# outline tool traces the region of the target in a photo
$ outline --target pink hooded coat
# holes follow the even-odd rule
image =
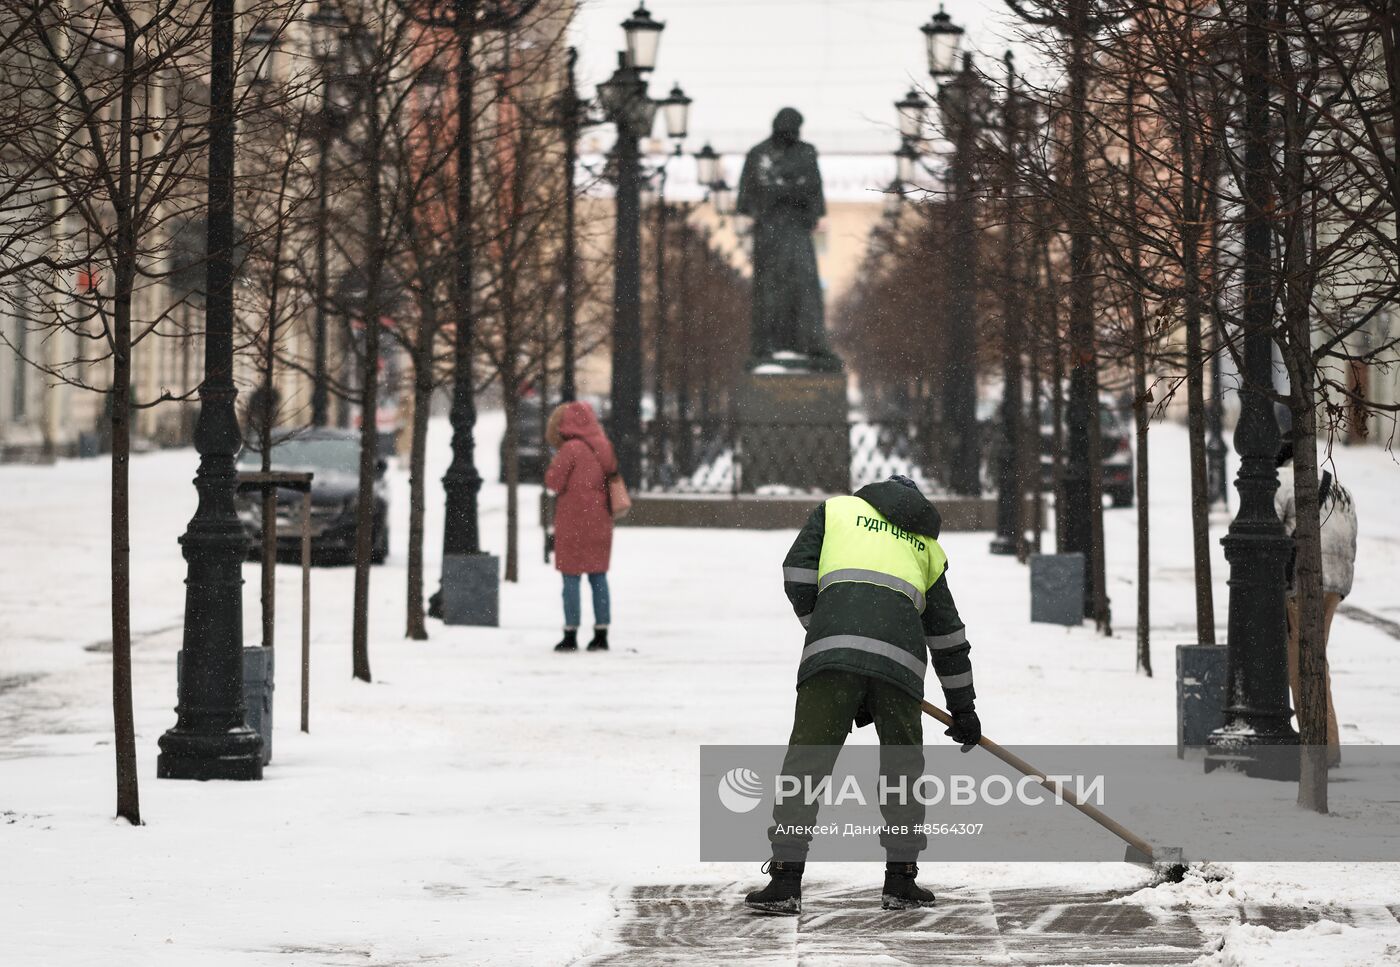
[[[609,571],[614,522],[608,506],[607,478],[618,471],[614,451],[591,407],[584,402],[564,403],[551,416],[547,437],[558,450],[546,472],[544,480],[547,489],[558,495],[555,518],[555,561],[557,570],[565,574],[586,574],[603,573]]]

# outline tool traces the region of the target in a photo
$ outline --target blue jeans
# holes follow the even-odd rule
[[[581,575],[563,574],[563,603],[566,628],[578,628],[581,621]],[[606,573],[588,574],[591,591],[595,626],[606,626],[610,625],[610,596]]]

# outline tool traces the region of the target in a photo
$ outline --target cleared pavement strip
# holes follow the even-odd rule
[[[1041,890],[942,889],[930,879],[940,901],[934,909],[882,912],[876,889],[804,890],[804,913],[797,918],[756,916],[741,905],[743,892],[755,884],[642,886],[619,897],[620,925],[607,950],[578,963],[577,967],[698,967],[711,964],[810,965],[914,965],[956,967],[1116,964],[1184,967],[1215,948],[1228,925],[1245,921],[1279,930],[1297,929],[1324,918],[1360,927],[1394,925],[1397,911],[1380,906],[1308,907],[1256,904],[1186,909],[1149,909],[1121,901],[1123,894]]]

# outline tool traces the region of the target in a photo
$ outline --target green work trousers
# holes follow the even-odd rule
[[[854,720],[863,713],[873,720],[880,742],[880,773],[887,787],[911,788],[923,771],[921,706],[918,700],[902,689],[883,680],[843,671],[829,670],[814,675],[798,686],[794,722],[782,774],[800,779],[806,788],[816,789],[822,779],[829,777]],[[804,862],[813,836],[803,829],[815,824],[821,801],[807,802],[805,795],[790,796],[775,805],[769,837],[773,847],[773,858],[785,862]],[[903,804],[895,801],[880,806],[886,826],[907,828],[906,834],[881,833],[880,841],[890,862],[914,862],[926,845],[926,837],[913,831],[924,822],[924,806],[910,795]],[[799,827],[797,831],[779,831],[779,827]]]

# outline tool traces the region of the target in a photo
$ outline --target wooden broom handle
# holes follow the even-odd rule
[[[1155,850],[1150,844],[1092,805],[1079,801],[1073,792],[1048,779],[1043,772],[983,735],[977,744],[1024,775],[1037,780],[1040,784],[1150,859],[1155,860]],[[921,705],[924,712],[946,726],[952,727],[953,721],[949,713],[925,700]]]

